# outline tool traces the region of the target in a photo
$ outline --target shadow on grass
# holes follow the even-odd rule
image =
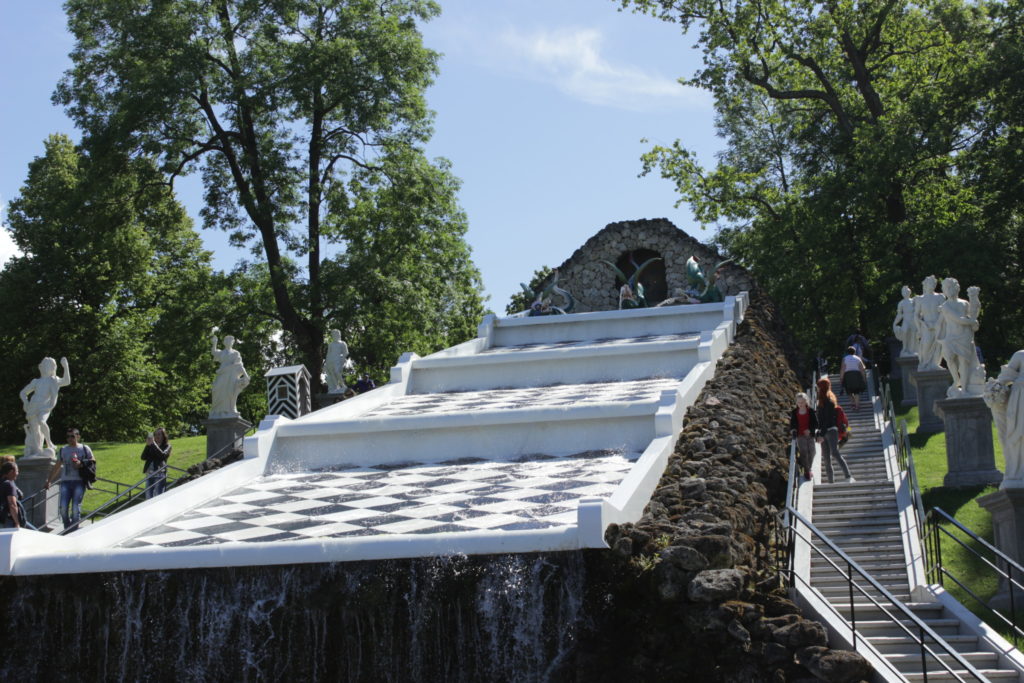
[[[983,485],[974,487],[962,488],[934,487],[922,493],[922,500],[926,509],[939,508],[954,518],[960,509],[980,496],[987,487]]]

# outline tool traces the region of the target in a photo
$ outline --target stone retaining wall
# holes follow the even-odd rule
[[[687,415],[681,437],[645,514],[637,523],[610,528],[605,536],[613,550],[607,561],[607,607],[596,619],[578,671],[608,679],[788,681],[814,676],[830,681],[858,681],[870,674],[867,662],[854,652],[828,650],[824,626],[803,618],[798,607],[786,597],[774,567],[771,531],[779,508],[784,505],[788,467],[788,412],[799,386],[793,368],[794,351],[773,304],[755,288],[745,320],[711,380]]]

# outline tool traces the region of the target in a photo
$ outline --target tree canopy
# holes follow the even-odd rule
[[[228,231],[233,242],[262,255],[271,306],[262,312],[277,319],[315,378],[320,374],[327,328],[342,328],[376,370],[391,365],[402,350],[425,351],[463,339],[482,313],[479,278],[463,239],[467,222],[456,202],[457,183],[444,161],[428,161],[422,148],[432,129],[423,93],[437,72],[437,54],[425,48],[416,25],[440,11],[430,0],[275,0],[183,0],[154,2],[70,0],[65,4],[74,38],[73,65],[54,94],[85,133],[86,148],[155,157],[166,182],[199,168],[205,189],[204,226]]]
[[[994,160],[1007,151],[1019,113],[1010,103],[1020,93],[1006,60],[1019,57],[1020,2],[819,2],[808,0],[762,0],[708,3],[703,0],[624,0],[623,4],[678,24],[703,50],[704,64],[687,82],[709,90],[714,96],[718,130],[727,143],[714,169],[704,169],[682,142],[653,148],[644,158],[645,168],[672,180],[703,224],[718,224],[721,246],[750,268],[781,304],[793,328],[808,348],[832,350],[858,325],[877,337],[887,336],[902,283],[918,291],[925,275],[952,276],[982,287],[985,315],[981,342],[1002,355],[1024,335],[1024,322],[1015,303],[1021,296],[1019,241],[1020,194],[1011,198],[1004,170]]]
[[[21,431],[23,415],[17,392],[37,374],[35,368],[44,356],[69,358],[73,384],[63,391],[52,421],[77,425],[93,436],[108,438],[140,438],[142,431],[164,423],[173,433],[196,421],[207,403],[212,361],[203,362],[204,341],[194,330],[209,320],[214,283],[207,252],[203,250],[186,213],[163,186],[153,182],[157,169],[144,160],[106,158],[102,165],[79,151],[68,137],[55,135],[46,140],[45,154],[32,162],[21,195],[11,202],[9,228],[22,256],[15,257],[0,273],[0,294],[8,303],[0,311],[0,340],[7,352],[0,393],[7,407],[1,427],[8,436]]]

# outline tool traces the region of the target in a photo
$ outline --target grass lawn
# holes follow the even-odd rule
[[[996,490],[996,486],[982,486],[955,489],[943,487],[943,479],[947,471],[947,465],[944,433],[928,434],[916,434],[919,421],[918,407],[900,408],[900,384],[898,380],[891,383],[895,408],[898,417],[906,420],[925,509],[940,508],[976,534],[989,542],[993,543],[993,533],[990,513],[975,502],[977,498]],[[998,583],[995,574],[983,561],[945,534],[940,534],[941,561],[943,566],[982,600],[987,600],[997,591]],[[960,602],[989,622],[991,614],[964,590],[947,578],[943,584]],[[984,552],[980,545],[958,530],[951,523],[942,525],[969,547]],[[995,465],[998,470],[1005,471],[1005,461],[993,423],[993,441],[995,453]]]
[[[97,470],[98,480],[93,490],[88,491],[83,502],[83,515],[97,507],[117,493],[134,484],[143,478],[142,468],[144,463],[140,458],[144,446],[144,442],[88,442],[97,460]],[[205,459],[206,455],[206,436],[176,438],[171,441],[173,448],[172,455],[168,464],[173,467],[184,469]],[[0,455],[12,454],[20,457],[24,447],[23,444],[0,445]],[[178,473],[172,472],[171,478],[175,478]]]

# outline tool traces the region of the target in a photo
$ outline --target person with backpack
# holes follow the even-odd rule
[[[0,518],[3,528],[10,528],[19,529],[23,526],[24,518],[21,512],[20,501],[21,493],[15,482],[19,472],[17,464],[13,462],[4,462],[0,467]]]
[[[833,458],[838,462],[849,484],[855,482],[855,478],[851,474],[847,463],[839,451],[838,442],[838,400],[831,388],[831,381],[826,377],[822,377],[817,381],[818,403],[816,412],[818,425],[817,441],[823,445],[823,456],[826,466],[828,483],[834,483]]]
[[[843,388],[851,397],[854,412],[859,411],[860,393],[867,389],[866,365],[862,357],[858,355],[856,347],[850,345],[847,349],[847,355],[842,359],[840,367],[840,375]]]
[[[172,447],[167,436],[166,431],[163,427],[158,427],[153,433],[148,436],[141,458],[145,463],[143,471],[146,475],[145,499],[149,499],[164,492],[166,488],[167,463],[171,454]]]
[[[60,484],[59,509],[65,530],[70,531],[77,530],[81,515],[81,503],[88,485],[95,480],[96,460],[90,448],[86,445],[79,442],[80,434],[79,429],[71,427],[67,431],[67,444],[61,448],[58,458],[46,481],[45,488],[49,489],[54,479],[60,476]]]
[[[868,340],[862,333],[860,329],[856,329],[846,340],[846,347],[854,347],[855,354],[865,360],[868,365],[871,354],[870,349],[870,344]]]

